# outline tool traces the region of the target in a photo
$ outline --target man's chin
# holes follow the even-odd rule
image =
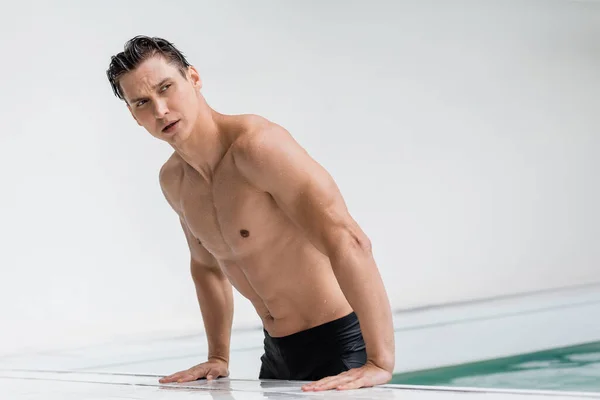
[[[186,131],[183,131],[179,130],[176,132],[171,134],[165,135],[166,134],[161,135],[161,139],[162,139],[167,142],[173,144],[178,143],[176,144],[180,144],[184,142],[189,138],[190,134]]]

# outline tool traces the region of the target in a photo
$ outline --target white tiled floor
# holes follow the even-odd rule
[[[559,395],[555,393],[493,391],[454,389],[423,389],[393,385],[349,391],[330,391],[314,393],[306,393],[301,390],[299,382],[242,380],[221,379],[213,382],[199,381],[193,383],[161,385],[156,382],[158,377],[86,373],[42,373],[8,372],[0,372],[0,391],[2,398],[11,399],[82,400],[102,399],[106,400],[145,399],[149,400],[168,399],[212,399],[216,400],[253,399],[270,399],[277,400],[311,398],[330,399],[388,399],[417,400],[518,400],[579,399],[600,398],[600,395],[571,393]]]
[[[206,341],[202,334],[159,338],[143,338],[80,348],[0,356],[0,399],[150,399],[195,397],[227,399],[248,398],[298,398],[309,395],[301,392],[296,384],[278,382],[274,383],[261,383],[255,380],[259,372],[263,335],[262,329],[235,331],[232,336],[230,378],[210,385],[216,391],[206,391],[210,387],[204,382],[175,387],[157,385],[158,377],[188,368],[206,359]],[[399,313],[395,316],[397,359],[397,372],[448,365],[600,340],[600,319],[591,317],[600,314],[600,285],[569,290]],[[320,398],[355,398],[452,399],[465,397],[459,390],[436,391],[391,387],[356,391],[351,397],[349,393],[311,394]],[[474,391],[469,394],[469,400],[505,398],[520,399],[516,394],[499,393],[493,394]],[[541,394],[527,396],[531,400]]]
[[[582,343],[600,341],[600,319],[591,317],[600,314],[600,285],[569,290],[413,311],[396,314],[394,320],[396,331],[396,373],[501,357]],[[204,361],[207,352],[204,334],[199,332],[195,335],[175,336],[159,338],[140,338],[80,348],[0,356],[0,368],[10,369],[60,370],[112,372],[139,374],[169,374]],[[258,375],[263,336],[262,329],[233,331],[231,346],[231,377],[238,379],[255,379]]]

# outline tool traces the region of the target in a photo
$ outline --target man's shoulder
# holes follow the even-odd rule
[[[183,165],[184,161],[175,151],[165,162],[160,169],[159,176],[161,184],[169,182],[174,178],[180,177],[183,172]]]
[[[282,149],[280,146],[283,142],[290,139],[291,137],[288,131],[280,125],[260,116],[253,116],[248,119],[249,122],[241,134],[236,139],[231,149],[235,160],[243,162],[260,162],[261,158],[267,156],[270,152]]]
[[[184,173],[184,162],[182,158],[175,152],[174,152],[161,167],[159,173],[159,181],[162,191],[168,199],[170,193],[174,187],[180,183]]]

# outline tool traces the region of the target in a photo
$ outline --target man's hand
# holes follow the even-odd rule
[[[327,377],[315,382],[302,386],[302,391],[320,391],[333,389],[344,390],[356,389],[366,387],[370,387],[381,384],[385,384],[391,380],[392,376],[390,372],[378,367],[369,361],[360,368],[354,368],[335,376]]]
[[[228,365],[225,361],[218,359],[214,359],[195,366],[187,370],[181,371],[163,378],[158,381],[161,383],[166,383],[177,382],[177,383],[193,381],[205,377],[209,380],[216,379],[220,377],[227,377],[229,374]]]

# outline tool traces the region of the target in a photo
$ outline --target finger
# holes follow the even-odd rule
[[[176,380],[186,372],[184,371],[180,371],[178,372],[162,378],[159,381],[159,382],[164,383],[173,382],[178,381]]]
[[[315,389],[316,391],[327,390],[335,389],[356,379],[355,377],[349,376],[344,376],[326,383],[327,384],[321,385],[320,385]]]
[[[302,387],[305,390],[313,390],[321,385],[325,384],[335,379],[339,376],[332,376],[330,377],[323,378],[319,380],[306,385]]]
[[[335,376],[324,378],[318,381],[308,385],[307,390],[316,390],[314,391],[332,389],[353,379],[352,375],[347,372],[343,373]]]
[[[191,369],[186,371],[182,371],[169,377],[164,379],[166,383],[171,382],[175,382],[179,383],[192,381],[204,376],[204,368],[199,368],[197,369]]]
[[[332,377],[330,378],[325,378],[315,382],[306,385],[301,388],[305,391],[314,391],[319,390],[329,384],[333,381],[339,378],[337,377]]]
[[[341,373],[340,374],[327,377],[321,379],[313,383],[313,386],[321,386],[329,383],[347,375],[348,375],[348,371],[345,371]]]
[[[349,390],[361,388],[367,386],[362,378],[357,378],[349,382],[340,385],[335,389],[342,390]]]
[[[203,368],[199,368],[194,370],[190,371],[182,376],[176,381],[179,383],[184,382],[188,382],[196,380],[206,376],[206,370]]]
[[[189,382],[198,379],[195,374],[186,374],[181,376],[177,379],[177,383]]]

